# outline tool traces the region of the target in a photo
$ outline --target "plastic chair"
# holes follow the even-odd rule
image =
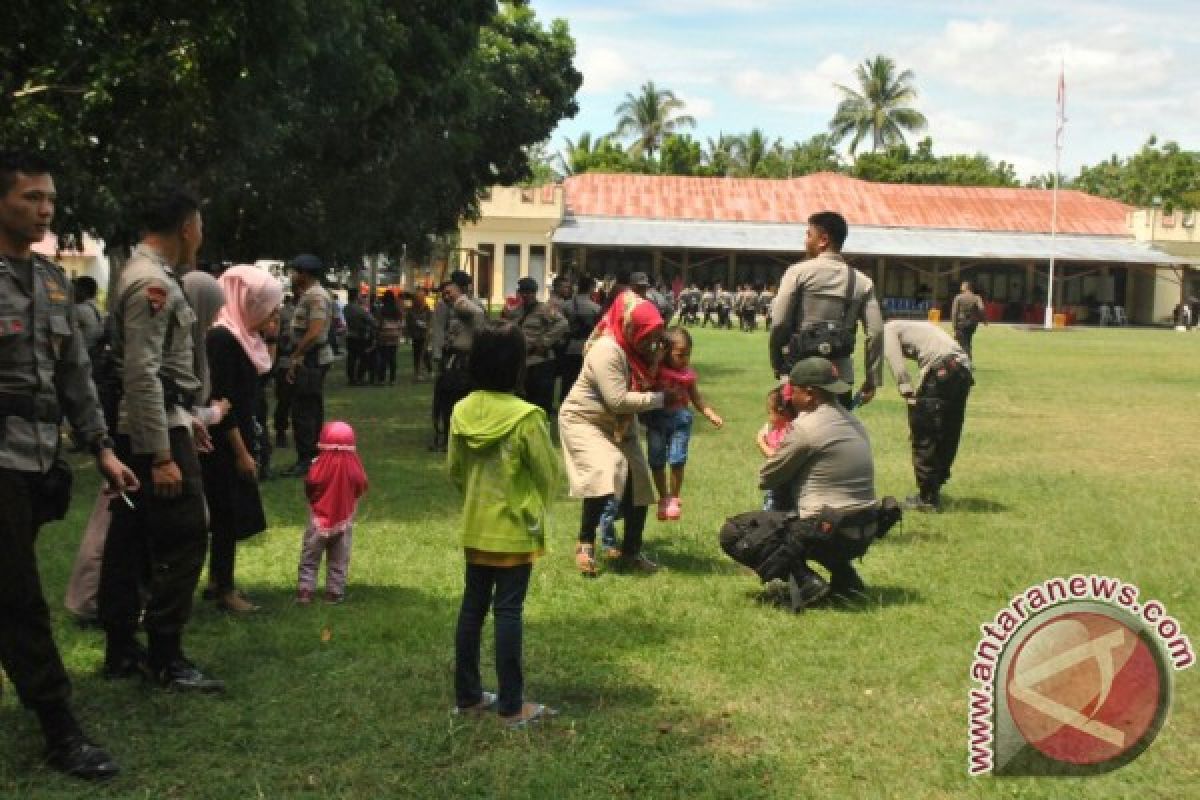
[[[1118,305],[1113,307],[1114,320],[1114,324],[1118,326],[1124,326],[1128,324],[1128,320],[1123,306]]]
[[[1102,326],[1107,326],[1111,325],[1113,316],[1111,307],[1106,304],[1102,304],[1099,309],[1099,324]]]

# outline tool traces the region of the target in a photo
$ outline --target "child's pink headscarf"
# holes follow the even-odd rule
[[[330,421],[322,429],[318,445],[318,455],[311,465],[306,478],[306,491],[317,532],[325,537],[343,533],[352,521],[358,499],[368,488],[367,477],[356,451],[354,430],[346,422]]]
[[[272,359],[269,350],[258,329],[282,303],[283,291],[280,281],[265,270],[249,265],[235,265],[222,274],[219,281],[225,295],[226,302],[213,325],[227,328],[236,338],[260,375],[266,374],[271,371]]]

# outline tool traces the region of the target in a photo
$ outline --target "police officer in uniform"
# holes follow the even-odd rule
[[[521,304],[513,309],[506,309],[502,316],[518,325],[524,334],[527,348],[524,393],[524,398],[540,408],[549,416],[553,411],[554,386],[558,371],[555,352],[559,344],[566,336],[568,327],[567,319],[549,304],[537,300],[538,282],[530,277],[523,277],[517,281],[517,294]]]
[[[470,392],[470,383],[467,370],[467,365],[475,331],[487,320],[484,309],[469,293],[472,279],[469,273],[456,269],[442,288],[442,306],[435,315],[435,327],[441,322],[442,327],[435,343],[435,365],[438,371],[433,394],[433,417],[434,437],[429,450],[445,452],[448,441],[449,419],[455,404]]]
[[[885,356],[900,393],[907,402],[914,471],[919,494],[908,498],[906,507],[925,512],[941,510],[940,488],[948,480],[960,441],[968,396],[974,383],[972,364],[961,346],[937,325],[924,321],[891,320],[885,324],[884,335]],[[913,359],[918,363],[919,372],[915,381],[908,372],[906,359]]]
[[[706,285],[701,295],[700,303],[703,313],[703,317],[701,323],[701,328],[705,327],[711,322],[716,323],[713,319],[713,315],[716,311],[716,294],[711,285]]]
[[[955,338],[968,358],[972,356],[972,340],[979,323],[987,324],[984,305],[982,299],[972,291],[971,283],[964,281],[960,287],[960,292],[953,300],[951,310],[951,321],[955,331]]]
[[[829,358],[835,365],[841,380],[852,385],[854,381],[852,355],[855,343],[855,329],[860,319],[865,330],[865,375],[860,388],[863,404],[870,402],[882,380],[883,322],[871,279],[847,264],[840,252],[849,231],[845,219],[837,212],[823,211],[809,217],[806,239],[807,260],[791,265],[784,273],[772,307],[769,349],[771,363],[777,378],[788,374],[793,364],[803,358],[816,355]],[[851,394],[848,390],[840,402],[848,406]]]
[[[729,290],[724,288],[718,283],[715,290],[715,299],[717,314],[717,328],[723,327],[728,329],[732,329],[732,317],[734,301],[734,294]]]
[[[845,539],[869,542],[876,534],[878,502],[875,492],[873,459],[868,434],[859,420],[835,400],[850,388],[830,361],[817,356],[800,360],[789,373],[790,403],[797,416],[777,451],[765,461],[760,470],[760,487],[794,497],[801,527],[811,525],[831,508],[841,517],[837,534]],[[806,541],[802,555],[794,562],[790,584],[793,608],[798,610],[821,600],[830,594],[848,597],[864,592],[864,584],[849,559],[862,554],[847,552],[834,541],[820,542]],[[818,562],[831,573],[828,582],[806,565],[807,558]]]
[[[49,165],[38,156],[5,151],[0,156],[0,431],[0,646],[0,665],[11,681],[22,704],[37,715],[45,736],[47,764],[56,769],[83,779],[105,779],[118,773],[113,757],[85,737],[70,707],[70,683],[52,635],[52,628],[37,565],[35,539],[42,523],[65,516],[70,495],[70,468],[59,461],[60,421],[64,415],[96,458],[98,468],[112,489],[131,493],[139,487],[136,477],[114,454],[91,378],[91,367],[77,321],[66,275],[58,265],[32,253],[32,245],[43,238],[54,215],[56,192]]]
[[[577,283],[577,290],[571,298],[563,304],[562,311],[567,321],[566,346],[560,363],[561,385],[559,401],[560,406],[572,388],[582,368],[584,347],[601,315],[601,307],[590,296],[595,287],[595,280],[589,276],[582,276]]]
[[[334,316],[332,295],[320,284],[325,270],[322,261],[315,255],[301,254],[290,263],[292,289],[297,301],[292,320],[292,351],[285,379],[292,387],[292,425],[297,461],[285,474],[304,478],[316,454],[319,434],[324,422],[324,383],[334,357],[329,338]]]
[[[110,308],[114,322],[113,356],[122,377],[116,452],[131,466],[142,487],[128,502],[111,502],[113,517],[105,547],[98,592],[98,613],[106,635],[105,674],[111,678],[143,676],[165,688],[187,691],[222,692],[225,684],[207,676],[184,656],[181,638],[192,609],[192,599],[207,551],[207,519],[197,447],[211,447],[207,433],[189,412],[201,385],[196,373],[192,332],[195,316],[182,290],[179,272],[193,266],[204,234],[198,200],[184,190],[173,188],[151,194],[140,209],[141,240],[117,279]],[[148,652],[136,639],[139,621],[147,636]]]

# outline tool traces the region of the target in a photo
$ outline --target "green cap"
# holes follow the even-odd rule
[[[801,360],[794,365],[789,376],[789,383],[794,386],[821,388],[833,394],[841,394],[851,390],[851,385],[841,380],[835,365],[827,359],[819,356],[813,356]]]

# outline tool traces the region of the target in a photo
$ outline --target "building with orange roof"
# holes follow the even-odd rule
[[[1173,254],[1130,235],[1135,209],[1116,201],[1067,190],[1058,192],[1057,232],[1051,235],[1053,195],[1049,190],[871,183],[836,173],[821,173],[785,180],[711,178],[588,173],[567,178],[561,185],[531,189],[494,189],[483,199],[480,219],[462,226],[462,246],[474,256],[480,296],[497,303],[513,291],[517,279],[533,272],[608,276],[620,269],[644,271],[671,287],[688,283],[775,284],[788,265],[803,258],[806,220],[815,210],[839,210],[851,226],[843,253],[874,280],[883,303],[897,310],[923,303],[947,306],[961,280],[971,280],[989,301],[989,313],[998,318],[1040,322],[1051,255],[1056,260],[1056,305],[1081,320],[1093,319],[1100,305],[1122,306],[1131,320],[1146,323],[1166,322],[1183,291],[1194,256]]]

